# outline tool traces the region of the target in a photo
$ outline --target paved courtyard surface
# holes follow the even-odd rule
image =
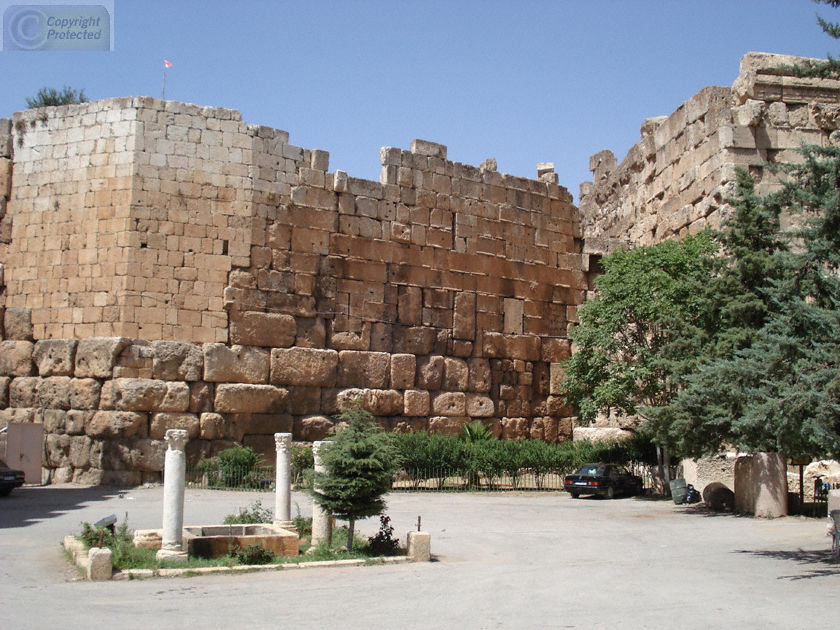
[[[709,514],[663,501],[572,499],[562,493],[450,494],[391,494],[388,512],[402,541],[421,515],[424,530],[431,532],[434,563],[336,568],[97,583],[80,581],[65,560],[59,543],[65,534],[79,532],[79,523],[114,514],[133,528],[160,528],[162,488],[113,489],[53,486],[19,489],[0,501],[0,627],[4,630],[59,628],[63,630],[203,628],[371,629],[620,628],[837,628],[840,617],[840,563],[831,560],[824,521],[794,517],[769,520]],[[213,524],[257,499],[273,508],[273,494],[191,490],[186,492],[185,525]],[[311,502],[304,494],[293,495],[302,515],[311,514]],[[361,531],[369,536],[379,528],[377,518],[361,522]]]

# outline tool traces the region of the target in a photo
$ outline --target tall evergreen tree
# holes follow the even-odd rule
[[[391,489],[394,474],[399,467],[397,452],[392,435],[382,431],[372,421],[370,415],[357,404],[338,417],[347,424],[333,438],[323,445],[319,455],[327,473],[316,473],[313,492],[313,498],[316,503],[340,519],[348,521],[347,550],[352,553],[356,519],[381,514],[385,509],[384,495]]]
[[[675,450],[691,456],[714,452],[728,444],[750,451],[774,451],[797,457],[840,454],[840,372],[840,278],[840,149],[813,147],[802,148],[803,163],[780,168],[787,176],[781,190],[764,198],[756,198],[744,174],[741,179],[739,211],[729,227],[726,267],[710,286],[720,315],[708,345],[702,351],[697,372],[686,379],[686,386],[668,406],[655,412],[663,439]],[[796,227],[785,234],[771,231],[782,212],[790,214]],[[746,248],[736,246],[752,231],[759,238]],[[744,276],[743,269],[755,271]]]

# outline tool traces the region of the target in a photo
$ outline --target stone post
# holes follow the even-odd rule
[[[407,546],[407,555],[412,561],[419,562],[427,562],[431,560],[430,545],[430,532],[409,531],[406,536]]]
[[[168,447],[165,454],[164,473],[163,521],[161,547],[156,556],[158,560],[187,560],[188,554],[182,550],[182,539],[185,485],[186,459],[184,448],[188,438],[188,431],[181,429],[169,429],[164,436]]]
[[[275,433],[276,457],[276,488],[274,525],[285,528],[292,526],[291,509],[291,449],[292,433]]]
[[[312,542],[313,547],[322,541],[330,542],[332,534],[332,515],[323,509],[313,501]],[[320,460],[319,451],[324,442],[317,441],[313,443],[314,469],[316,473],[325,473],[326,471]],[[318,492],[317,484],[314,488],[314,492]]]

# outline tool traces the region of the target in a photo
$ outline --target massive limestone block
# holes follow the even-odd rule
[[[98,409],[99,405],[101,389],[101,384],[98,380],[89,378],[83,379],[73,379],[70,383],[70,406],[72,409],[85,410],[93,410]]]
[[[32,356],[41,377],[58,376],[73,376],[75,367],[75,354],[78,343],[78,339],[49,339],[36,342],[34,347]]]
[[[196,414],[188,413],[176,413],[163,412],[152,414],[149,429],[149,437],[154,440],[163,440],[168,429],[182,429],[187,431],[188,439],[195,439],[199,436],[200,428],[200,422],[199,418]]]
[[[544,338],[541,343],[541,347],[542,361],[549,363],[558,363],[568,360],[571,356],[571,343],[568,339],[556,338]]]
[[[457,435],[462,429],[465,424],[469,423],[470,419],[466,417],[446,416],[434,416],[429,418],[428,423],[428,428],[430,432],[451,435]]]
[[[238,384],[220,384],[216,388],[215,407],[216,413],[284,413],[288,402],[288,390],[270,385]]]
[[[533,362],[541,359],[541,338],[537,336],[527,335],[512,335],[507,338],[505,346],[506,348],[506,353],[509,358]]]
[[[390,377],[391,387],[398,389],[410,389],[414,387],[416,368],[416,356],[412,354],[393,354],[391,357],[391,368]]]
[[[393,336],[393,352],[420,355],[424,355],[431,354],[434,350],[437,339],[437,333],[435,329],[431,327],[410,327],[398,331]]]
[[[273,348],[282,347],[288,347],[295,343],[295,339],[297,332],[297,325],[293,316],[285,314],[249,311],[242,313],[231,313],[230,336],[231,343],[246,346],[260,346]]]
[[[490,362],[486,359],[470,359],[468,363],[470,369],[470,373],[467,388],[470,391],[485,394],[490,391],[493,384],[492,378],[492,374],[490,370]]]
[[[20,377],[12,380],[10,387],[9,397],[10,405],[16,408],[26,408],[37,407],[37,387],[40,382],[39,377]]]
[[[453,335],[455,339],[466,340],[471,340],[475,339],[476,331],[476,322],[475,318],[476,308],[476,293],[462,292],[455,295],[453,323]]]
[[[0,377],[0,409],[5,409],[9,404],[9,389],[12,379],[9,377]]]
[[[120,337],[112,338],[96,338],[80,339],[76,349],[74,375],[78,378],[111,378],[113,374],[113,369],[117,358],[123,350],[131,344],[131,339]]]
[[[735,510],[739,512],[749,513],[759,517],[775,518],[787,515],[788,507],[788,491],[786,473],[786,459],[778,453],[755,453],[740,457],[736,460],[734,475],[735,484],[734,491]]]
[[[127,411],[97,411],[90,419],[85,429],[86,435],[94,439],[112,439],[117,438],[126,439],[134,437],[146,437],[147,432],[147,414]]]
[[[429,415],[430,407],[430,393],[426,390],[406,390],[404,393],[404,415],[411,417],[421,417]]]
[[[346,350],[339,352],[336,385],[340,387],[358,386],[367,388],[382,389],[388,386],[390,366],[390,354],[378,352],[363,352]]]
[[[203,377],[204,369],[204,354],[202,348],[192,343],[172,341],[154,341],[151,345],[153,354],[152,377],[155,379],[171,381],[198,381]]]
[[[136,469],[142,472],[159,472],[163,471],[165,458],[165,453],[167,449],[166,442],[162,439],[156,439],[144,438],[134,440],[131,445],[134,452],[135,452],[134,465]]]
[[[48,433],[45,437],[45,441],[44,448],[46,456],[46,460],[45,464],[49,467],[56,468],[66,466],[68,461],[69,450],[71,442],[71,436],[60,434]]]
[[[487,396],[479,394],[466,394],[466,415],[475,418],[485,418],[492,417],[495,412],[495,407],[492,399]]]
[[[283,413],[264,414],[258,413],[230,414],[231,437],[239,442],[249,435],[273,435],[277,433],[288,433],[292,431],[294,421],[292,415]]]
[[[90,454],[92,441],[89,437],[82,435],[71,436],[70,448],[68,454],[68,462],[73,468],[78,469],[87,468],[90,464]]]
[[[432,413],[438,416],[466,416],[466,395],[462,392],[438,392],[432,396]]]
[[[368,389],[364,391],[363,398],[362,407],[374,416],[394,416],[403,414],[404,404],[404,398],[402,393],[396,390]]]
[[[228,346],[221,343],[208,343],[203,345],[204,357],[204,380],[210,382],[263,384],[268,382],[271,360],[269,351],[262,348],[247,347],[239,345]]]
[[[65,419],[65,424],[64,429],[66,434],[73,435],[83,435],[85,432],[85,428],[92,418],[95,412],[91,410],[86,410],[72,409],[67,412]]]
[[[362,405],[365,390],[357,388],[351,388],[347,389],[341,388],[323,388],[321,395],[321,409],[322,413],[333,415],[339,414],[348,409],[352,408],[357,401]]]
[[[435,391],[440,389],[443,381],[444,363],[444,357],[436,355],[417,358],[417,387],[426,390]]]
[[[52,376],[40,380],[36,385],[38,406],[45,409],[62,409],[66,410],[71,408],[71,385],[72,379],[68,376]]]
[[[334,422],[330,418],[320,415],[312,415],[295,419],[292,432],[294,440],[314,442],[323,440],[330,435],[334,426]]]
[[[100,405],[103,409],[110,409],[130,411],[144,411],[185,412],[189,409],[190,399],[190,389],[186,383],[151,379],[142,379],[118,378],[106,382],[102,387]]]
[[[332,387],[336,384],[339,353],[334,350],[329,350],[305,348],[297,348],[281,349],[277,348],[271,351],[271,383],[277,385],[309,386],[318,387]]]
[[[63,410],[53,409],[47,409],[43,411],[42,422],[45,433],[66,433],[65,429],[67,412]]]
[[[207,412],[200,415],[200,438],[204,440],[218,440],[227,438],[227,434],[226,421],[224,417],[217,413]]]
[[[35,373],[35,367],[32,360],[32,356],[34,348],[34,343],[27,341],[8,340],[0,342],[0,376],[29,376]]]
[[[288,412],[293,415],[307,415],[317,413],[321,411],[321,394],[322,388],[314,387],[288,386],[289,396]]]
[[[501,438],[511,440],[521,440],[526,439],[529,435],[529,423],[527,418],[517,417],[507,417],[501,419],[502,433]]]
[[[209,412],[213,411],[213,402],[214,396],[212,384],[202,381],[190,382],[190,395],[189,412],[196,413]]]
[[[299,347],[312,348],[323,348],[326,341],[326,329],[322,317],[312,318],[296,317],[297,331],[294,344]]]
[[[465,391],[468,387],[469,370],[467,362],[462,359],[451,357],[444,357],[444,376],[442,386],[443,389],[451,391]]]
[[[6,339],[32,341],[33,339],[33,328],[31,318],[31,312],[29,309],[13,308],[7,308],[5,311],[3,321],[5,335]]]

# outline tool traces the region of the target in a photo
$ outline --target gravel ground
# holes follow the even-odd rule
[[[564,493],[424,494],[391,494],[387,511],[400,538],[416,527],[417,517],[431,534],[434,562],[116,582],[84,582],[65,560],[59,543],[65,534],[79,532],[79,523],[114,514],[133,528],[161,527],[162,487],[125,489],[52,486],[20,488],[0,502],[0,626],[5,629],[163,629],[184,626],[215,629],[276,627],[293,629],[447,628],[721,628],[837,628],[840,563],[830,557],[824,521],[792,517],[770,520],[711,514],[697,508],[644,499],[572,499]],[[273,508],[272,494],[186,490],[185,525],[210,525],[256,500]],[[293,502],[304,516],[311,514],[311,499],[296,493]],[[360,532],[371,536],[378,528],[378,518],[361,521]]]

